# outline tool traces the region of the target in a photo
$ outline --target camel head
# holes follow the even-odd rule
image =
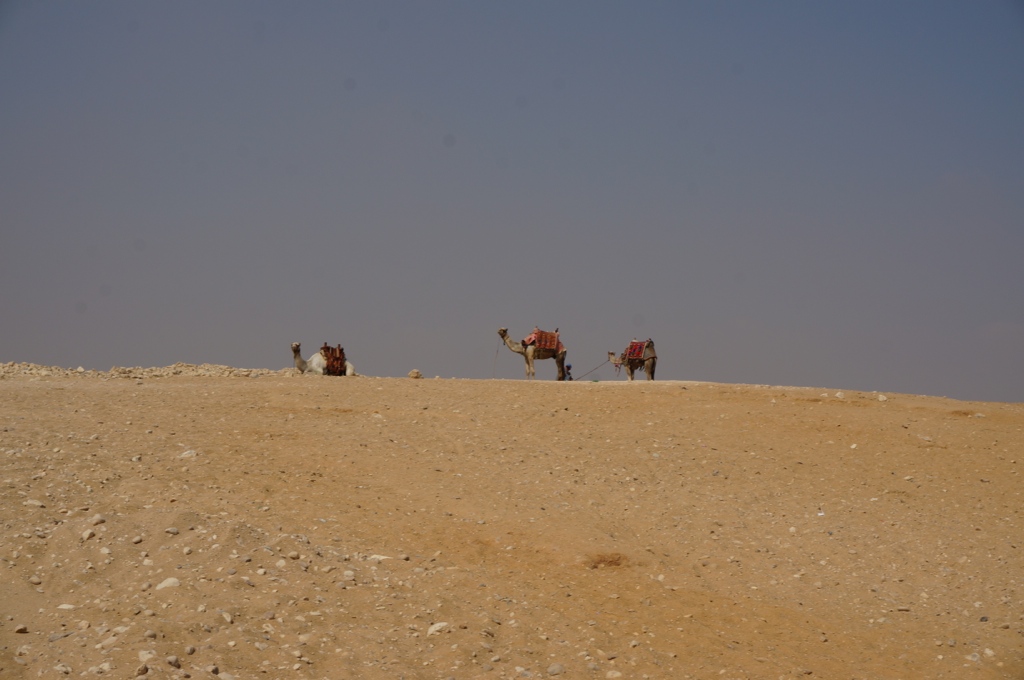
[[[294,342],[291,344],[291,348],[293,352],[293,354],[299,355],[301,352],[301,344],[298,342]]]
[[[507,328],[503,327],[498,329],[498,335],[503,338],[507,337],[508,333]]]

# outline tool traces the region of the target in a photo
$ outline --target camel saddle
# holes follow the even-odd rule
[[[563,348],[560,340],[558,331],[550,332],[537,329],[523,340],[523,346],[535,345],[539,349],[559,351]]]
[[[631,341],[624,354],[625,360],[644,360],[656,356],[654,352],[652,339],[644,341]]]
[[[320,352],[324,358],[326,363],[325,374],[333,376],[341,376],[345,375],[345,369],[346,359],[344,351],[340,344],[333,348],[324,343],[320,350]]]

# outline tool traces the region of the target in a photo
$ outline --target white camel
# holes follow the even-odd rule
[[[321,350],[311,356],[308,360],[304,360],[301,355],[301,344],[295,341],[291,346],[294,358],[294,363],[296,368],[301,373],[308,373],[316,375],[326,375],[327,362]],[[355,376],[356,374],[354,366],[351,362],[346,359],[344,376]]]

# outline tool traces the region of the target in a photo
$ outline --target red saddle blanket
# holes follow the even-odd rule
[[[645,351],[650,341],[632,341],[627,348],[624,354],[626,359],[644,359]]]
[[[552,332],[536,329],[523,340],[523,345],[534,345],[539,349],[560,351],[563,347],[557,331]]]

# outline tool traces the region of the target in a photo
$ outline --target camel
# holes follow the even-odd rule
[[[294,358],[294,363],[296,368],[301,373],[309,373],[315,375],[323,375],[327,374],[327,361],[321,350],[310,357],[309,360],[304,360],[301,355],[301,344],[295,341],[291,346]],[[356,374],[353,364],[346,359],[344,376],[355,376]]]
[[[627,358],[628,349],[617,356],[614,352],[608,352],[609,357],[609,361],[615,365],[617,372],[620,367],[625,365],[629,382],[634,380],[634,372],[642,368],[645,370],[648,380],[653,382],[657,361],[657,357],[653,341],[650,339],[644,342],[642,358]],[[633,343],[637,342],[634,338]]]
[[[535,344],[526,344],[512,340],[509,336],[506,328],[499,328],[498,333],[508,348],[515,353],[523,355],[525,362],[526,378],[532,380],[535,376],[534,361],[554,358],[557,366],[558,372],[557,381],[565,380],[565,361],[567,350],[559,339],[555,349],[538,348]],[[539,333],[539,329],[535,328],[533,333],[528,339]]]

